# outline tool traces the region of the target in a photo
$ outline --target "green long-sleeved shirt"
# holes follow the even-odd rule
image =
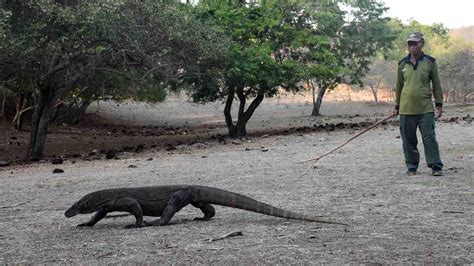
[[[443,102],[442,90],[436,63],[434,58],[423,53],[417,60],[417,64],[413,65],[410,60],[410,55],[409,55],[400,61],[398,67],[397,83],[395,92],[396,96],[396,108],[398,108],[400,114],[407,115],[414,115],[432,112],[434,111],[432,97],[434,95],[436,107],[441,107]]]

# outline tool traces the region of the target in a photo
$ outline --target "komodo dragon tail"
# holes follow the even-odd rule
[[[349,224],[323,219],[318,217],[314,217],[294,212],[281,209],[270,205],[240,194],[216,188],[210,187],[197,186],[194,192],[195,200],[206,203],[236,208],[249,211],[272,216],[290,219],[311,221],[316,222],[323,223],[347,225]]]

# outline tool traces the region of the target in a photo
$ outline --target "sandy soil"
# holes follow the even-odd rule
[[[473,107],[446,107],[446,122],[437,123],[437,133],[445,168],[445,177],[432,177],[424,164],[417,176],[404,176],[403,156],[397,126],[390,123],[374,129],[335,153],[323,159],[305,175],[301,176],[309,165],[296,163],[324,153],[353,136],[359,129],[307,131],[285,135],[270,133],[278,126],[289,128],[304,125],[308,126],[341,120],[346,122],[373,121],[387,113],[390,107],[361,103],[326,103],[323,110],[326,116],[317,119],[309,117],[310,107],[304,102],[267,101],[249,127],[256,130],[264,126],[270,134],[256,135],[244,140],[221,141],[204,138],[200,141],[186,142],[171,149],[153,149],[140,153],[123,153],[115,160],[97,160],[67,159],[61,166],[45,162],[0,168],[1,195],[0,210],[0,264],[19,263],[154,263],[180,264],[285,264],[336,263],[429,263],[474,264],[473,246],[474,240],[474,183],[474,129],[471,122],[461,118],[474,115]],[[195,184],[218,187],[247,195],[275,206],[308,214],[325,216],[348,223],[350,227],[281,219],[229,208],[216,207],[217,216],[208,222],[191,221],[201,213],[192,207],[186,207],[174,217],[170,226],[127,229],[122,228],[133,221],[132,217],[107,218],[92,228],[77,228],[74,226],[89,219],[85,214],[66,220],[64,210],[85,194],[98,189],[129,186],[162,185],[167,184]],[[181,133],[174,135],[185,136],[197,128],[206,128],[208,134],[219,134],[221,119],[208,109],[219,113],[219,104],[202,106],[186,105],[172,111],[176,103],[163,103],[160,109],[130,107],[123,112],[108,112],[114,108],[102,106],[99,110],[101,119],[126,122],[138,125],[179,127]],[[212,242],[205,240],[241,230],[242,235]],[[158,138],[162,136],[143,136],[130,134],[129,138]],[[64,173],[52,174],[54,168],[63,168]]]

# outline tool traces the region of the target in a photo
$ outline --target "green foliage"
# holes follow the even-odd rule
[[[244,88],[246,97],[253,97],[259,94],[264,94],[270,97],[277,93],[279,87],[291,91],[299,91],[302,87],[300,82],[308,78],[332,75],[340,70],[337,60],[333,54],[330,35],[335,36],[338,28],[342,25],[341,14],[333,14],[336,5],[329,6],[321,5],[321,12],[316,12],[315,7],[311,4],[295,1],[263,1],[257,4],[244,5],[237,1],[201,1],[195,11],[201,19],[220,28],[223,33],[230,38],[228,63],[222,71],[223,82],[211,82],[213,86],[208,87],[209,80],[205,83],[197,84],[193,95],[195,100],[203,100],[220,98],[226,96],[226,90],[219,90],[215,87],[222,83],[229,87],[237,87]]]
[[[5,40],[8,22],[10,18],[11,14],[12,13],[7,10],[6,10],[4,6],[6,4],[2,2],[1,4],[0,2],[0,47]]]
[[[355,83],[362,84],[362,79],[369,70],[369,66],[372,60],[377,53],[381,53],[387,55],[392,46],[392,42],[397,36],[397,31],[390,27],[390,19],[382,16],[387,9],[383,4],[370,0],[349,1],[349,10],[346,16],[348,18],[341,30],[340,46],[338,48],[342,55],[345,61],[351,83]]]
[[[37,1],[31,1],[11,7],[1,6],[0,12],[7,14],[15,10],[14,19],[8,24],[5,16],[0,20],[1,32],[9,38],[3,38],[0,45],[1,52],[12,56],[8,58],[0,58],[0,62],[10,67],[0,70],[0,77],[4,80],[8,78],[21,84],[23,79],[33,84],[45,78],[53,64],[66,66],[52,76],[56,86],[61,86],[60,80],[74,78],[74,72],[82,75],[74,86],[84,93],[84,97],[98,97],[111,94],[118,98],[133,97],[135,92],[141,91],[134,88],[143,83],[148,93],[140,93],[140,99],[147,95],[155,101],[164,97],[163,88],[172,88],[176,89],[204,69],[205,63],[217,64],[225,55],[225,41],[219,42],[219,33],[197,21],[186,6],[178,3],[142,2],[138,3],[130,1],[86,1],[78,5],[67,6]],[[153,96],[151,88],[158,88],[157,95]]]
[[[163,101],[166,97],[167,93],[165,88],[159,84],[153,83],[145,83],[137,89],[136,95],[136,99],[139,101],[143,101],[150,102],[154,103]]]

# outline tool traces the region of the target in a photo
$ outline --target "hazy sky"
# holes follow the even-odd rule
[[[386,15],[392,17],[398,17],[405,23],[410,17],[423,24],[442,23],[449,28],[457,28],[465,26],[474,26],[474,0],[381,0],[386,6],[390,8]]]

